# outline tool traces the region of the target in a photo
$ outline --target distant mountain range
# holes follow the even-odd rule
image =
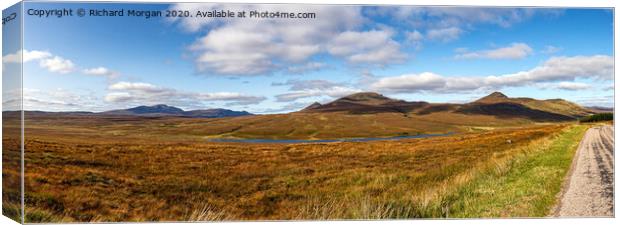
[[[295,113],[302,113],[309,114],[337,112],[351,114],[401,113],[405,116],[428,116],[436,115],[442,118],[459,116],[474,116],[478,115],[493,116],[497,118],[520,118],[535,121],[565,121],[574,120],[591,114],[603,112],[613,112],[613,108],[595,107],[584,107],[563,99],[553,99],[541,100],[530,98],[511,98],[500,92],[494,92],[473,102],[461,104],[451,103],[431,103],[423,101],[407,101],[390,98],[378,93],[370,92],[361,92],[346,96],[325,104],[316,102]],[[140,106],[126,109],[114,110],[96,113],[79,111],[73,112],[55,112],[29,111],[30,114],[53,115],[113,116],[173,117],[207,118],[214,118],[248,116],[254,114],[244,111],[235,111],[221,108],[185,111],[179,108],[162,104],[149,106]]]
[[[202,135],[222,137],[280,139],[327,139],[361,137],[387,137],[422,134],[443,134],[453,132],[467,132],[504,127],[513,127],[544,122],[575,122],[582,117],[610,109],[604,108],[586,108],[565,100],[559,99],[537,100],[539,99],[509,97],[498,91],[468,103],[431,103],[423,101],[406,101],[387,97],[378,93],[364,92],[346,96],[324,104],[314,103],[299,111],[279,114],[253,115],[244,111],[235,111],[224,109],[214,109],[185,111],[179,108],[166,105],[140,106],[132,108],[95,113],[89,112],[51,112],[31,111],[25,112],[30,124],[48,125],[50,121],[63,121],[90,126],[96,124],[117,124],[130,123],[158,124],[169,119],[178,122],[178,118],[225,118],[210,121],[207,127],[204,123],[187,121],[182,129],[178,127],[166,127],[171,132],[184,132],[188,130],[195,130]],[[20,111],[2,113],[5,121],[19,121]]]
[[[178,116],[182,117],[203,118],[209,118],[232,117],[240,116],[253,115],[245,111],[236,111],[225,109],[217,108],[213,109],[197,110],[185,111],[179,108],[162,104],[157,105],[149,106],[140,106],[128,109],[114,110],[102,112],[97,114],[110,115],[120,115],[143,116]]]
[[[149,106],[141,106],[125,109],[106,111],[102,112],[74,111],[53,112],[41,111],[25,111],[30,115],[50,115],[65,116],[69,115],[76,116],[130,116],[153,117],[178,117],[201,118],[212,118],[233,117],[250,115],[254,115],[245,111],[235,111],[227,109],[217,108],[212,109],[196,110],[185,111],[179,108],[162,104]],[[19,112],[17,111],[8,111],[11,112]]]
[[[407,102],[407,101],[389,98],[378,93],[370,92],[363,92],[346,96],[326,104],[314,103],[299,112],[306,113],[335,112],[347,112],[353,114],[362,114],[386,112],[392,112],[408,114],[424,115],[434,113],[455,113],[473,115],[477,114],[482,115],[491,115],[499,117],[520,117],[537,121],[556,121],[571,120],[600,111],[582,107],[574,103],[561,99],[556,99],[540,100],[529,98],[511,98],[500,92],[496,92],[470,103],[462,104],[438,103],[430,103],[422,101]]]

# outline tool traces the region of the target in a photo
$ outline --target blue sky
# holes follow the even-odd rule
[[[426,7],[376,7],[309,5],[159,4],[142,4],[26,3],[25,9],[50,9],[61,8],[161,10],[179,9],[192,11],[208,10],[312,12],[318,15],[313,19],[223,19],[187,18],[182,19],[129,17],[82,17],[42,18],[26,15],[24,36],[24,107],[28,110],[62,111],[75,110],[100,111],[144,105],[167,104],[185,109],[224,108],[260,113],[274,113],[296,111],[316,101],[325,103],[348,94],[363,91],[375,91],[391,97],[412,101],[447,102],[467,102],[497,90],[514,97],[563,98],[583,105],[613,106],[613,11],[605,9]],[[4,51],[3,65],[8,69],[12,67],[10,59],[22,52],[13,49]]]

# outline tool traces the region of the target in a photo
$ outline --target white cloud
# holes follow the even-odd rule
[[[329,43],[327,47],[329,53],[334,55],[343,57],[352,63],[367,63],[383,65],[390,63],[399,62],[405,59],[406,55],[399,50],[399,44],[395,41],[391,39],[391,32],[384,30],[373,30],[360,32],[350,31],[341,33],[335,37]]]
[[[39,63],[41,67],[42,67],[46,69],[51,72],[59,73],[64,74],[72,72],[75,70],[75,66],[73,62],[71,61],[58,56],[53,56],[53,57],[41,59]]]
[[[340,83],[335,83],[330,81],[324,80],[288,80],[287,82],[281,83],[273,83],[272,86],[290,86],[289,92],[281,94],[275,96],[278,102],[289,102],[304,98],[313,97],[328,96],[334,98],[341,97],[361,91],[360,89],[353,88],[349,87],[344,84]]]
[[[316,71],[324,68],[327,67],[327,64],[319,62],[309,62],[307,63],[302,65],[296,66],[289,66],[287,69],[289,73],[297,74],[301,74],[312,71]]]
[[[104,98],[105,101],[108,102],[123,102],[130,101],[133,99],[131,94],[126,92],[115,92],[111,93],[108,93]]]
[[[300,99],[309,97],[313,97],[328,96],[334,98],[342,97],[348,95],[361,91],[361,90],[353,88],[341,86],[337,86],[324,89],[309,89],[289,92],[287,93],[276,95],[276,100],[279,102],[287,102],[294,101]]]
[[[388,89],[393,92],[410,92],[421,91],[434,90],[440,88],[446,87],[446,79],[439,75],[432,73],[426,72],[419,74],[407,74],[394,77],[379,79],[376,83],[372,84],[372,88],[379,89]]]
[[[594,56],[553,57],[548,60],[542,65],[531,70],[510,75],[504,75],[505,80],[518,82],[519,80],[526,81],[548,81],[571,80],[577,77],[602,79],[605,80],[609,80],[613,79],[614,65],[614,61],[613,57],[605,55],[592,55]]]
[[[94,93],[88,90],[81,90],[70,91],[60,88],[49,90],[43,90],[28,88],[23,88],[23,99],[21,98],[22,90],[12,90],[5,93],[8,97],[3,100],[3,106],[9,106],[9,110],[17,110],[20,108],[14,106],[22,105],[24,110],[62,111],[78,111],[89,110],[96,111],[102,109],[101,101]]]
[[[460,36],[463,32],[460,28],[456,27],[450,27],[446,28],[443,28],[431,29],[427,31],[426,37],[430,40],[436,40],[446,42],[453,41],[459,38]]]
[[[32,51],[24,50],[25,51],[18,50],[20,51],[3,56],[3,63],[19,63],[23,61],[23,63],[29,62],[30,61],[43,59],[48,58],[52,56],[52,54],[46,51],[35,51],[37,50]]]
[[[55,55],[47,51],[31,50],[26,50],[20,51],[3,56],[3,64],[10,63],[18,63],[22,61],[25,63],[33,61],[38,62],[40,67],[45,69],[53,73],[67,74],[79,70],[77,66],[70,60],[57,55]],[[86,75],[99,76],[105,77],[111,79],[118,77],[119,73],[111,70],[105,67],[98,67],[81,69],[81,72]]]
[[[35,60],[45,59],[51,57],[52,55],[52,54],[46,51],[39,51],[35,50],[31,51],[25,50],[24,52],[23,59],[23,63]]]
[[[508,46],[494,49],[482,50],[470,52],[460,49],[460,54],[455,55],[455,59],[476,59],[480,58],[493,59],[521,59],[527,57],[533,53],[533,49],[525,43],[513,43]]]
[[[208,74],[237,75],[254,75],[267,74],[276,71],[285,70],[289,67],[302,67],[311,56],[325,51],[325,44],[335,36],[343,31],[360,27],[364,19],[361,13],[361,7],[353,6],[337,7],[321,5],[308,5],[302,9],[298,7],[289,5],[269,5],[265,4],[243,5],[196,3],[198,4],[181,4],[173,5],[171,9],[188,9],[213,10],[229,9],[235,11],[243,10],[248,11],[252,10],[277,12],[311,12],[316,13],[316,18],[310,20],[304,19],[208,19],[195,17],[178,19],[172,19],[172,22],[177,23],[190,32],[197,32],[204,28],[209,28],[207,34],[194,43],[190,49],[198,72]]]
[[[276,82],[272,83],[272,86],[290,86],[289,90],[298,90],[319,89],[327,89],[329,88],[338,86],[342,86],[342,84],[326,80],[289,80],[283,83]]]
[[[407,42],[412,44],[416,44],[423,40],[424,38],[424,36],[417,30],[413,30],[415,31],[406,31],[405,34],[406,40]]]
[[[614,106],[614,95],[609,95],[605,96],[577,96],[576,98],[576,102],[581,105],[588,106],[610,107],[613,108]]]
[[[197,72],[204,74],[214,74],[234,76],[270,74],[274,72],[285,71],[295,73],[306,65],[307,61],[314,56],[326,53],[343,59],[354,66],[383,66],[404,61],[408,57],[401,49],[402,45],[392,38],[404,36],[406,42],[417,48],[426,40],[433,40],[446,42],[455,40],[479,24],[494,24],[505,28],[529,18],[541,10],[529,9],[482,8],[452,7],[408,7],[404,6],[394,7],[363,8],[358,6],[307,5],[302,8],[292,5],[254,4],[250,5],[236,4],[184,3],[171,6],[171,10],[207,11],[220,10],[244,11],[297,12],[316,12],[316,19],[253,19],[225,18],[209,19],[196,17],[170,18],[170,22],[178,25],[189,32],[205,32],[189,49]],[[365,16],[383,16],[394,20],[392,24],[397,24],[414,28],[403,34],[385,24],[368,23],[370,18]]]
[[[124,82],[118,82],[113,84],[108,87],[108,89],[113,90],[123,90],[132,91],[151,92],[161,92],[166,90],[166,89],[158,87],[152,84],[139,82],[126,82],[122,81]]]
[[[312,104],[314,102],[288,102],[280,107],[268,108],[262,109],[257,112],[262,113],[270,113],[268,114],[277,113],[285,113],[293,111],[297,111],[302,109]]]
[[[575,82],[560,82],[557,86],[558,89],[574,91],[579,90],[589,89],[591,86],[591,85],[583,83]]]
[[[95,68],[85,69],[81,72],[87,75],[100,76],[102,76],[110,78],[114,78],[118,76],[118,73],[110,70],[108,68],[102,67],[96,67]]]
[[[51,72],[56,73],[65,74],[73,72],[77,70],[77,66],[70,60],[53,54],[47,51],[29,50],[20,51],[22,50],[3,56],[3,64],[10,63],[20,63],[22,60],[24,64],[25,63],[33,61],[37,61],[39,64],[39,66]],[[116,78],[120,74],[116,72],[104,67],[97,67],[93,68],[82,69],[82,73],[88,75],[101,76],[109,78]]]
[[[504,87],[515,87],[531,85],[537,83],[560,82],[571,82],[578,78],[609,81],[613,79],[614,62],[613,57],[604,55],[596,55],[592,56],[554,57],[548,60],[541,65],[529,70],[510,74],[486,76],[452,77],[443,76],[431,73],[409,74],[398,76],[382,78],[371,84],[372,88],[379,91],[402,93],[418,92],[422,91],[441,92],[451,92],[467,90],[470,91],[484,88],[491,89],[498,89]],[[566,89],[575,89],[584,88],[583,85],[575,83],[561,83],[556,87]]]
[[[277,19],[245,20],[236,19],[208,20],[196,18],[172,19],[189,31],[195,32],[201,30],[204,26],[210,28],[207,34],[192,45],[191,50],[194,54],[194,61],[199,72],[229,75],[256,75],[265,74],[285,69],[293,73],[304,71],[310,66],[307,61],[311,56],[321,53],[327,53],[344,58],[348,63],[357,64],[383,66],[387,64],[400,62],[407,56],[399,50],[400,44],[392,39],[389,27],[385,27],[381,30],[356,31],[356,28],[361,28],[364,20],[360,7],[354,6],[343,6],[309,5],[301,11],[317,13],[313,20]],[[214,9],[227,9],[236,7],[245,10],[298,12],[300,8],[287,5],[248,5],[244,6],[211,4],[184,4],[172,6],[173,8]]]
[[[154,104],[161,104],[163,103],[181,107],[191,108],[203,106],[207,102],[217,101],[224,102],[228,105],[243,105],[256,104],[262,102],[266,97],[254,96],[231,92],[226,92],[204,93],[179,91],[175,89],[157,86],[149,83],[137,82],[116,82],[107,88],[112,91],[105,96],[105,101],[112,103],[127,103],[143,105]]]

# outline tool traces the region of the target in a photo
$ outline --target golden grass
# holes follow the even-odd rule
[[[26,219],[31,222],[44,221],[106,221],[252,220],[269,219],[364,219],[442,217],[447,213],[437,202],[452,186],[467,182],[475,171],[499,164],[503,158],[511,157],[523,148],[560,132],[565,125],[530,126],[523,128],[499,129],[447,137],[359,143],[273,144],[206,143],[192,137],[209,131],[206,124],[217,123],[217,120],[174,119],[107,123],[102,122],[90,127],[79,121],[72,123],[49,118],[41,121],[32,121],[26,131]],[[13,147],[17,142],[10,139],[2,139],[5,146]],[[113,132],[130,135],[116,137]],[[193,130],[199,125],[206,130]]]
[[[19,127],[20,121],[15,119],[11,119],[3,117],[3,134],[3,138],[2,159],[2,214],[18,222],[21,222],[21,166],[20,168],[21,161],[20,154],[21,156],[20,138],[21,131],[14,127]]]
[[[26,124],[27,128],[49,136],[55,136],[56,140],[79,141],[76,136],[82,137],[86,140],[111,138],[135,141],[142,141],[149,138],[156,138],[160,141],[199,141],[205,138],[230,137],[236,138],[285,139],[333,139],[359,137],[386,137],[406,135],[429,134],[456,132],[468,132],[470,127],[505,127],[531,125],[531,121],[517,118],[503,119],[488,115],[472,115],[444,112],[439,112],[425,115],[393,113],[362,114],[332,113],[298,113],[205,119],[201,118],[167,118],[80,116],[63,116],[26,114]]]

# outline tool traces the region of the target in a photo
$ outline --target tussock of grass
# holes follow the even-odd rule
[[[393,219],[403,219],[416,217],[416,210],[412,202],[407,203],[395,200],[388,200],[374,199],[368,196],[362,197],[352,197],[348,196],[341,199],[312,199],[302,206],[297,215],[292,219],[305,220],[324,220],[359,219],[369,220],[390,218]]]
[[[19,223],[21,222],[21,208],[18,204],[14,204],[10,202],[6,201],[4,201],[2,205],[2,215],[3,215]]]
[[[226,210],[219,209],[209,204],[205,204],[201,209],[195,210],[189,215],[185,221],[199,222],[202,221],[225,221],[234,220],[238,218],[233,215],[229,214]]]

